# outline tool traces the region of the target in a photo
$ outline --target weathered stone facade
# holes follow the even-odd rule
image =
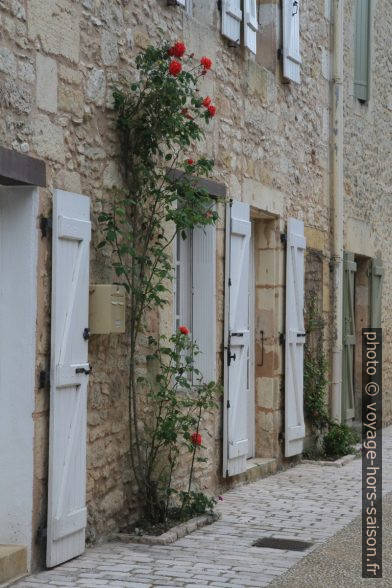
[[[121,183],[112,101],[112,85],[125,73],[135,74],[134,59],[137,52],[158,40],[160,27],[168,39],[182,39],[195,56],[208,55],[213,61],[213,72],[203,82],[203,92],[213,97],[218,111],[197,153],[215,159],[213,179],[226,185],[229,198],[250,203],[255,237],[255,324],[256,456],[282,459],[281,433],[284,429],[283,354],[278,335],[284,332],[285,250],[280,238],[289,215],[304,221],[308,247],[319,254],[322,265],[316,271],[322,309],[327,322],[330,315],[331,210],[330,206],[331,74],[331,0],[304,1],[301,6],[301,84],[284,83],[277,49],[281,46],[281,8],[279,0],[261,1],[256,57],[243,47],[231,48],[220,32],[220,15],[215,2],[193,0],[193,15],[162,0],[147,0],[140,4],[127,0],[0,0],[0,145],[46,160],[49,187],[40,191],[40,214],[50,214],[52,189],[59,188],[88,195],[92,201],[93,229],[107,190]],[[387,384],[391,368],[392,339],[388,333],[392,267],[392,243],[389,232],[391,177],[389,133],[392,105],[391,93],[392,57],[388,46],[392,20],[387,2],[375,1],[373,26],[372,95],[368,104],[362,105],[352,97],[353,73],[352,40],[355,2],[346,1],[345,90],[345,188],[346,250],[372,258],[381,251],[386,271],[383,301],[385,337],[384,360],[386,390],[385,421],[392,419],[392,393]],[[89,537],[95,539],[119,528],[136,507],[127,460],[129,442],[126,391],[128,341],[126,335],[92,336],[89,351],[94,370],[90,380],[88,424],[88,481]],[[34,533],[45,525],[48,436],[48,390],[36,390],[35,441]],[[39,244],[39,299],[37,349],[37,371],[47,369],[49,360],[51,247],[44,237]],[[216,492],[221,485],[222,435],[222,410],[205,421],[209,463],[202,466],[197,477],[209,491]],[[217,374],[223,379],[224,262],[224,207],[219,204],[220,219],[217,226]],[[91,252],[91,283],[111,282],[112,277],[106,256],[95,249],[97,242],[94,231]],[[35,545],[35,566],[43,565],[41,544]]]

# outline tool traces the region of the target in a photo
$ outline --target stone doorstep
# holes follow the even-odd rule
[[[277,472],[277,460],[274,458],[252,458],[247,461],[247,468],[245,472],[229,478],[225,479],[224,492],[229,489],[233,489],[239,485],[248,484],[257,481],[262,478],[268,476]]]
[[[158,536],[150,535],[137,535],[121,533],[118,533],[111,535],[110,540],[118,540],[125,542],[137,543],[151,545],[167,545],[173,543],[177,540],[195,531],[200,528],[218,521],[222,517],[221,513],[214,513],[193,518],[172,528],[168,531]]]
[[[25,546],[17,545],[0,545],[0,586],[7,585],[9,581],[18,579],[27,574],[27,549]]]

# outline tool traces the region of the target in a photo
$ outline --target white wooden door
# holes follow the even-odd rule
[[[89,197],[56,190],[53,199],[52,305],[51,320],[51,375],[48,502],[47,567],[53,567],[82,553],[85,548],[85,531],[87,515],[85,498],[86,488],[86,443],[88,374],[90,369],[88,361],[88,346],[83,330],[88,327],[89,253],[91,230]]]
[[[304,325],[304,254],[306,246],[303,222],[289,217],[287,225],[287,250],[286,273],[286,328],[285,351],[285,456],[287,457],[299,454],[303,451],[303,442],[305,435],[303,389],[303,369],[305,336]]]
[[[225,296],[225,352],[224,363],[225,367],[224,382],[224,427],[223,476],[232,476],[245,471],[249,445],[248,426],[249,364],[249,344],[250,340],[249,321],[249,246],[251,233],[250,208],[248,204],[239,202],[232,202],[228,207],[226,225]]]

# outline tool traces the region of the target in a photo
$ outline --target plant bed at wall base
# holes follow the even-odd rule
[[[129,418],[129,460],[144,519],[152,527],[168,530],[172,525],[212,511],[216,501],[203,492],[206,488],[196,481],[195,471],[200,467],[199,480],[203,479],[207,458],[202,437],[212,436],[205,425],[207,416],[217,405],[220,388],[215,382],[205,382],[194,360],[201,351],[187,326],[177,324],[174,335],[161,318],[161,311],[173,301],[172,283],[175,277],[173,251],[177,238],[187,239],[193,228],[214,225],[218,217],[215,208],[215,202],[197,180],[198,176],[207,176],[213,168],[213,160],[193,155],[196,145],[204,136],[204,127],[217,113],[210,96],[200,96],[199,83],[212,67],[212,61],[206,56],[196,60],[193,54],[188,54],[184,43],[180,41],[173,44],[163,41],[158,47],[150,46],[136,56],[135,64],[138,71],[133,80],[125,80],[114,89],[114,108],[116,112],[124,182],[124,187],[114,191],[105,199],[98,219],[103,237],[98,247],[105,248],[106,259],[110,257],[117,282],[126,288],[128,317],[126,333],[129,341],[128,383],[124,394],[128,395]],[[178,167],[183,169],[181,177],[169,173]]]
[[[179,539],[205,526],[213,523],[221,519],[221,513],[212,512],[198,517],[193,518],[173,526],[167,531],[159,533],[164,529],[161,527],[151,527],[149,530],[137,528],[133,529],[133,532],[127,533],[123,532],[112,535],[111,540],[117,540],[125,542],[140,543],[150,545],[165,545],[173,543]]]

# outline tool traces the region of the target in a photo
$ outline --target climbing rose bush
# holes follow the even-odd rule
[[[105,207],[98,219],[105,237],[98,247],[110,246],[112,263],[118,282],[124,285],[128,295],[129,379],[127,387],[129,412],[130,464],[144,510],[144,519],[151,524],[169,525],[169,520],[182,519],[211,509],[215,502],[198,489],[193,477],[195,463],[206,461],[200,432],[206,413],[215,407],[215,396],[221,391],[215,382],[205,382],[194,364],[198,351],[187,326],[183,325],[170,337],[155,337],[151,332],[150,311],[155,312],[172,300],[171,282],[174,276],[172,252],[174,239],[179,235],[185,239],[192,229],[214,224],[218,218],[214,201],[196,179],[210,174],[214,162],[209,158],[196,156],[194,150],[217,111],[212,98],[201,94],[199,83],[212,69],[212,61],[208,56],[196,57],[188,52],[185,42],[178,40],[172,43],[164,42],[141,51],[135,58],[137,75],[120,82],[113,92],[119,139],[118,143],[124,175],[124,188],[115,192],[108,211]],[[179,461],[188,479],[185,488],[182,480],[177,487],[175,473]],[[146,349],[145,373],[141,367],[140,349]],[[180,168],[184,174],[170,173]],[[165,231],[168,226],[176,230]]]

